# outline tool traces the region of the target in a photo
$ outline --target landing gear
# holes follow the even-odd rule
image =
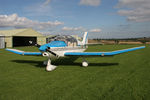
[[[88,62],[83,58],[85,57],[81,58],[83,59],[82,65],[83,67],[87,67],[88,66]]]
[[[87,67],[88,66],[88,62],[87,61],[83,61],[82,64],[83,67]]]
[[[57,66],[52,65],[51,62],[50,57],[50,53],[49,52],[45,52],[42,54],[44,57],[48,57],[48,60],[44,61],[43,64],[46,65],[47,65],[46,68],[47,71],[53,71]]]
[[[48,71],[52,71],[58,66],[51,65],[51,61],[49,57],[48,59],[46,69]],[[45,61],[44,60],[44,62],[45,62]]]

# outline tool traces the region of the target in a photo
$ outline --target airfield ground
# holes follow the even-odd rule
[[[57,69],[51,72],[45,72],[45,66],[42,65],[43,61],[47,59],[43,57],[33,56],[23,56],[14,54],[3,49],[0,49],[0,100],[111,100],[150,100],[150,46],[147,44],[145,49],[138,50],[123,54],[112,57],[87,58],[86,60],[89,62],[89,67],[85,68],[81,67],[82,58],[67,58],[58,60],[53,62],[53,64],[58,65]],[[91,52],[92,51],[108,51],[121,49],[133,47],[138,46],[142,46],[140,45],[96,45],[94,46],[90,46],[87,51]],[[29,51],[38,51],[38,49],[34,47],[18,47],[18,49]]]

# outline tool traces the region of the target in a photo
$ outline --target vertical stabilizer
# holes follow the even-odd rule
[[[81,41],[78,40],[78,45],[86,45],[88,42],[88,32],[85,32],[83,38],[83,40]]]
[[[83,38],[82,43],[83,45],[87,44],[88,40],[88,32],[85,32]]]

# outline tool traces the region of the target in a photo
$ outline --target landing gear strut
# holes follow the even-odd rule
[[[44,64],[47,62],[46,70],[49,71],[53,71],[57,66],[52,65],[51,62],[50,58],[48,58],[48,61],[44,61]]]

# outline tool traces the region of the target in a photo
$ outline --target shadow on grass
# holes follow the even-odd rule
[[[75,60],[79,57],[67,57],[69,58],[64,58],[53,61],[52,64],[56,65],[60,65],[69,66],[69,65],[72,66],[82,66],[82,61],[78,62],[75,62]],[[89,62],[89,68],[91,66],[95,66],[99,67],[100,65],[101,67],[104,66],[102,67],[108,66],[119,65],[119,63],[95,63]]]
[[[75,60],[79,57],[73,57],[69,58],[71,57],[67,57],[65,58],[61,58],[56,60],[52,60],[52,64],[55,65],[60,66],[58,65],[69,66],[82,66],[82,62],[75,62]],[[43,61],[39,61],[27,60],[12,60],[12,62],[19,63],[27,63],[36,67],[45,67],[45,65],[43,65]],[[89,68],[90,66],[101,67],[99,66],[103,67],[119,65],[119,63],[95,63],[89,62]]]
[[[58,65],[69,66],[82,66],[82,62],[74,62],[77,58],[78,57],[74,57],[70,58],[62,58],[55,60],[52,61],[52,64],[55,65],[60,66]],[[21,63],[27,63],[36,67],[45,67],[45,65],[43,65],[43,61],[39,61],[27,60],[12,60],[12,62]],[[112,66],[119,65],[119,63],[95,63],[89,62],[89,68],[90,66],[101,67],[106,67],[109,66],[107,67]]]
[[[66,57],[67,58],[61,58],[56,60],[52,60],[52,64],[55,65],[64,65],[68,63],[68,65],[71,64],[72,65],[77,58],[78,57],[74,57],[70,58]],[[32,65],[36,67],[44,67],[47,65],[43,65],[43,61],[39,61],[29,60],[11,60],[11,62],[20,63],[29,63],[27,64]]]
[[[11,60],[12,62],[19,63],[23,63],[21,64],[26,63],[28,63],[26,64],[32,65],[36,67],[46,67],[43,65],[43,61],[39,61],[27,60]]]

